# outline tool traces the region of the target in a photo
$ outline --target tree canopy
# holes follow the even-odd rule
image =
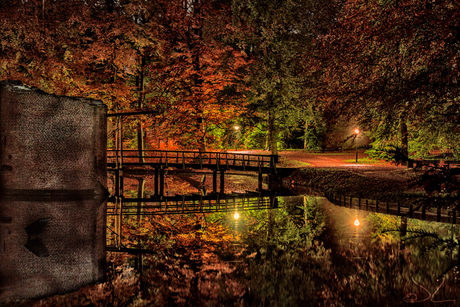
[[[459,3],[447,0],[339,0],[333,1],[305,0],[158,0],[154,1],[118,0],[48,0],[38,1],[2,0],[0,10],[0,79],[21,81],[51,93],[99,99],[108,105],[111,111],[152,110],[156,113],[132,119],[128,129],[133,131],[150,130],[148,142],[171,139],[179,146],[201,149],[227,141],[235,122],[243,124],[243,136],[260,138],[261,134],[255,132],[261,128],[267,137],[264,145],[275,153],[281,144],[317,143],[323,138],[329,124],[342,119],[357,119],[378,141],[397,143],[405,151],[422,153],[432,148],[452,149],[458,152],[459,111]],[[258,142],[244,139],[245,144]]]
[[[366,127],[384,131],[390,137],[395,126],[400,126],[402,135],[406,130],[403,125],[409,125],[414,131],[429,127],[439,131],[445,123],[457,126],[459,122],[458,105],[459,88],[457,82],[459,74],[458,66],[459,34],[458,3],[450,1],[426,1],[410,0],[374,1],[345,1],[340,16],[333,30],[320,40],[322,56],[318,67],[322,74],[321,94],[326,107],[332,115],[357,116]],[[404,134],[399,137],[404,140]]]

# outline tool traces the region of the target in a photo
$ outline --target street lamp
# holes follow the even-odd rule
[[[360,222],[358,218],[358,215],[356,215],[356,218],[354,222],[354,224],[357,228],[360,224]]]
[[[233,216],[235,220],[238,220],[240,216],[238,212],[235,212]]]
[[[360,132],[361,131],[357,128],[354,129],[355,138],[355,140],[358,136]],[[356,144],[356,163],[358,163],[358,147]]]

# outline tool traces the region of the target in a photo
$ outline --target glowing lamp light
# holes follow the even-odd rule
[[[354,220],[354,224],[357,228],[360,224],[360,222],[357,217],[355,221]]]
[[[238,126],[236,126],[234,127],[236,131],[238,131],[240,127]]]
[[[356,128],[355,130],[354,128],[354,133],[357,134],[361,133],[360,132],[360,130]]]
[[[233,216],[235,220],[236,218],[236,220],[239,219],[240,216],[238,212],[235,212]]]

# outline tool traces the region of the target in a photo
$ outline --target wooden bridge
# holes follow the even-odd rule
[[[242,153],[186,151],[138,150],[108,150],[108,171],[114,173],[114,183],[111,195],[108,199],[107,212],[108,230],[107,241],[107,250],[133,252],[148,252],[139,249],[121,234],[124,221],[130,217],[139,219],[143,216],[150,215],[179,214],[187,214],[242,211],[249,210],[278,208],[277,192],[262,188],[263,174],[268,175],[271,179],[277,172],[278,155],[247,154]],[[187,195],[165,195],[165,176],[168,170],[176,175],[181,172],[188,173],[205,174],[200,170],[210,170],[212,174],[212,190],[209,194],[205,190]],[[225,193],[225,175],[227,171],[257,172],[258,176],[258,191],[249,191],[245,193]],[[125,197],[123,179],[131,176],[140,177],[154,174],[154,194],[144,198],[144,191],[138,191],[139,197],[134,198]],[[220,177],[220,192],[217,191],[218,173]]]
[[[115,172],[115,196],[122,196],[123,186],[123,172],[144,169],[154,170],[155,174],[155,195],[164,196],[164,183],[165,169],[170,168],[174,168],[180,170],[199,170],[208,169],[212,171],[213,187],[212,192],[217,193],[217,175],[220,174],[220,194],[225,193],[224,180],[225,182],[225,172],[229,170],[254,172],[258,173],[258,190],[262,190],[263,175],[268,174],[270,181],[277,172],[278,155],[246,154],[242,153],[186,151],[177,151],[145,150],[140,152],[139,150],[108,150],[108,159],[107,166],[109,171]]]
[[[252,154],[220,152],[180,151],[150,150],[144,150],[140,156],[138,150],[108,150],[108,160],[107,165],[109,169],[114,169],[126,166],[132,166],[171,167],[183,169],[189,168],[192,169],[207,169],[221,171],[231,170],[244,171],[251,171],[263,173],[271,173],[276,172],[276,166],[279,156],[275,155]]]

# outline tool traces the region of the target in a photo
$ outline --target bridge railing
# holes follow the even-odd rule
[[[453,208],[448,209],[439,207],[427,207],[422,205],[414,206],[413,204],[405,205],[401,205],[400,203],[384,202],[377,200],[351,197],[340,194],[326,193],[326,199],[335,205],[345,207],[352,209],[356,209],[378,213],[383,213],[398,216],[403,216],[416,219],[454,224],[460,224],[459,211]]]
[[[442,168],[446,169],[455,168],[459,168],[460,166],[460,161],[456,160],[423,159],[409,159],[408,164],[408,168],[418,169],[429,168]]]
[[[144,150],[141,157],[138,150],[123,150],[122,152],[115,150],[108,150],[108,163],[139,163],[165,165],[165,166],[172,165],[176,166],[181,165],[184,169],[188,165],[200,166],[200,167],[213,165],[219,168],[223,168],[231,166],[236,167],[242,167],[275,168],[278,161],[278,155],[247,154],[243,153],[213,152],[185,151]]]

